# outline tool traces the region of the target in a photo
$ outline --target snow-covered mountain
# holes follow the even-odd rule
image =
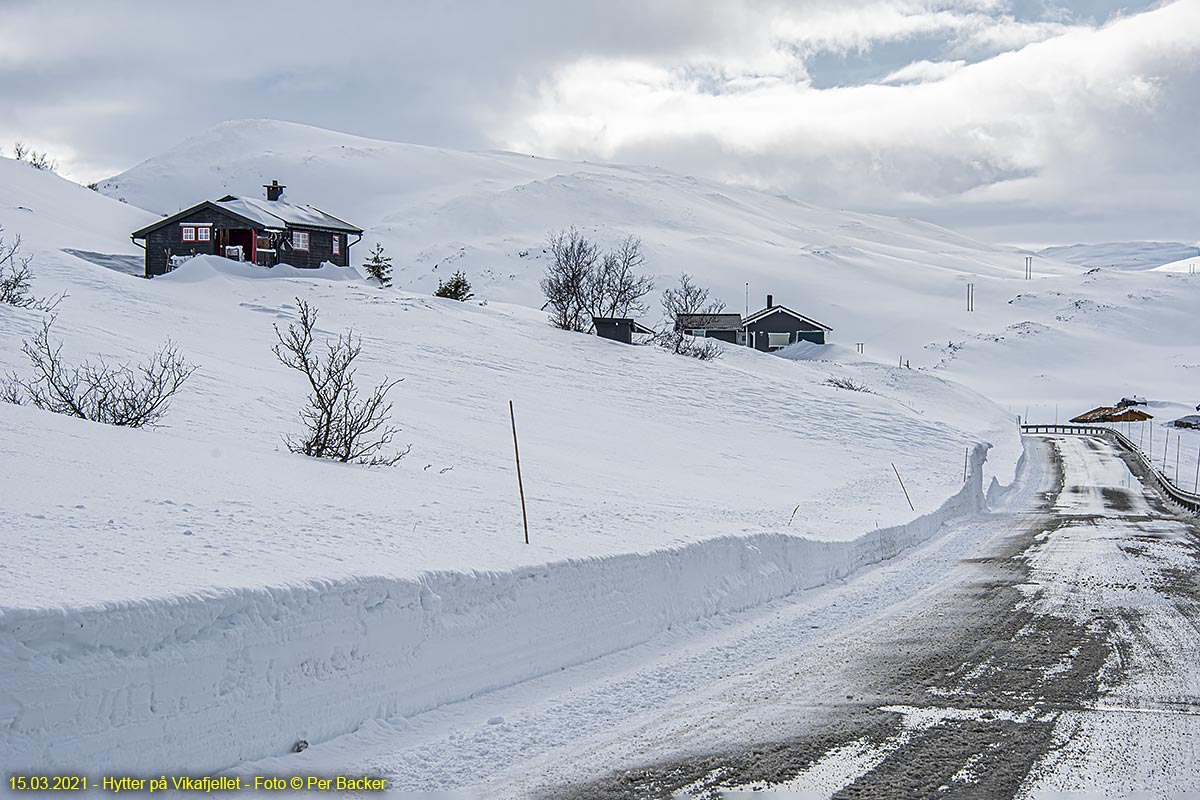
[[[1200,258],[1200,247],[1176,242],[1137,241],[1071,245],[1050,247],[1039,251],[1038,256],[1052,259],[1088,268],[1107,268],[1137,270],[1148,270],[1183,260]]]
[[[228,193],[257,195],[268,180],[281,179],[293,200],[311,203],[367,228],[358,258],[377,240],[394,255],[398,287],[430,294],[441,276],[464,269],[481,297],[538,308],[544,302],[537,284],[546,266],[542,249],[546,232],[574,224],[607,243],[628,232],[642,236],[660,289],[687,270],[734,311],[761,309],[765,295],[834,327],[832,341],[851,353],[861,344],[865,359],[935,368],[978,388],[1015,411],[1053,420],[1055,407],[1090,407],[1117,393],[1200,395],[1194,359],[1182,344],[1200,331],[1188,310],[1197,286],[1149,276],[1085,276],[1082,267],[1036,255],[1033,281],[1023,280],[1026,253],[973,240],[920,221],[822,208],[784,196],[677,175],[656,168],[569,162],[501,152],[463,152],[367,139],[290,123],[253,120],[223,123],[100,184],[99,191],[161,214]],[[975,312],[966,312],[966,285],[974,284]]]

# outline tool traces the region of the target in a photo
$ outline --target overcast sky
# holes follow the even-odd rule
[[[466,149],[502,148],[564,158],[644,163],[785,192],[808,202],[926,218],[996,241],[1033,244],[1126,239],[1200,240],[1197,189],[1200,167],[1200,0],[791,0],[522,0],[463,2],[247,0],[209,2],[0,0],[0,146],[7,155],[18,138],[57,157],[63,174],[84,182],[112,175],[220,121],[250,117],[282,119],[386,139]]]

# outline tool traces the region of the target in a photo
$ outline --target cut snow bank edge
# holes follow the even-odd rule
[[[192,596],[87,609],[0,609],[0,758],[4,771],[78,769],[85,765],[132,774],[212,771],[287,752],[299,738],[315,743],[354,731],[366,720],[407,716],[635,646],[676,625],[739,610],[846,577],[929,539],[948,519],[984,508],[983,467],[990,444],[972,450],[968,482],[937,510],[900,526],[875,530],[850,541],[816,541],[776,532],[715,539],[651,553],[565,561],[503,573],[429,573],[414,581],[373,577],[293,587],[231,591],[221,596]],[[998,488],[994,477],[986,493],[991,500]]]

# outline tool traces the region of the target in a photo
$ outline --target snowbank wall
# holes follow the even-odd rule
[[[413,580],[374,578],[271,589],[259,589],[89,609],[0,609],[0,772],[102,768],[118,774],[201,773],[289,751],[298,738],[318,742],[352,731],[368,719],[406,716],[637,645],[675,625],[748,607],[848,576],[930,538],[948,518],[979,510],[984,504],[982,469],[988,448],[980,445],[972,452],[968,482],[936,511],[902,526],[872,531],[852,541],[821,542],[774,532],[709,540],[676,549],[550,564],[506,573],[435,573]]]

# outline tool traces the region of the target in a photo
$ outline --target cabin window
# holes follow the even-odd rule
[[[340,254],[341,250],[340,243],[340,235],[336,233],[332,235],[332,254],[336,255]]]
[[[182,235],[182,241],[196,241],[196,228],[193,226],[181,226]]]
[[[310,248],[310,244],[309,233],[306,231],[293,231],[292,236],[292,245],[294,250],[308,251]]]
[[[211,229],[206,226],[204,227],[198,227],[196,230],[197,236],[197,240],[205,242],[210,241],[211,235]]]
[[[787,346],[790,342],[790,333],[784,333],[768,332],[768,346],[772,348]]]

